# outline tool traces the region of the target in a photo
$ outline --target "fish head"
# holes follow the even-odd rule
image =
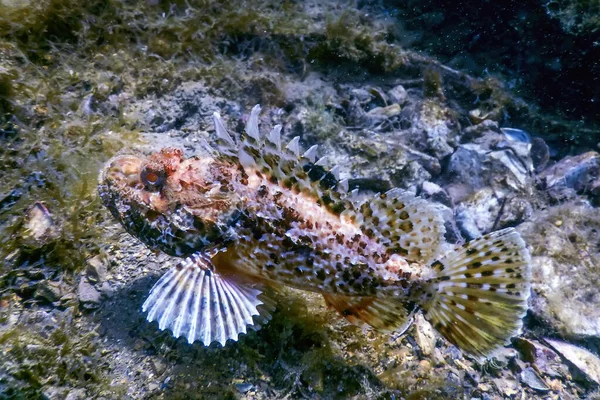
[[[119,155],[108,161],[100,175],[99,194],[104,204],[129,232],[150,247],[175,256],[188,256],[209,246],[214,246],[223,240],[224,234],[237,218],[240,200],[235,194],[232,183],[237,170],[225,162],[216,160],[209,156],[184,159],[182,149],[166,148],[147,157],[136,155]]]

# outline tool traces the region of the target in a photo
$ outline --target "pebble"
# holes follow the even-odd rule
[[[405,103],[408,99],[408,94],[405,88],[401,85],[397,85],[388,92],[388,95],[390,99],[393,103],[396,103],[401,105]]]
[[[539,392],[544,393],[549,392],[550,390],[544,381],[537,373],[533,368],[527,366],[520,374],[521,381],[528,386],[533,389]]]
[[[432,327],[430,323],[426,321],[422,315],[418,314],[415,319],[415,339],[421,351],[424,356],[429,356],[433,354],[435,347],[436,338]]]
[[[86,279],[82,278],[79,284],[78,289],[79,300],[83,308],[88,309],[94,309],[99,307],[100,303],[100,294]]]
[[[108,269],[106,264],[102,258],[98,255],[87,260],[87,275],[88,279],[92,282],[104,282],[106,278]]]

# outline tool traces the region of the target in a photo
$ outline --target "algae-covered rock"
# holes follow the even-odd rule
[[[533,295],[531,304],[533,313],[552,328],[569,338],[600,337],[600,293],[598,289],[600,254],[596,245],[600,229],[600,216],[596,209],[585,203],[572,202],[540,211],[533,215],[532,219],[519,227],[525,239],[532,249]]]

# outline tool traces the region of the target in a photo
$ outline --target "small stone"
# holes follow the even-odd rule
[[[103,259],[98,255],[87,260],[87,275],[88,279],[92,282],[104,282],[106,278],[107,272],[107,266]]]
[[[518,382],[511,376],[506,374],[499,378],[495,378],[492,380],[494,384],[498,390],[502,395],[506,397],[510,397],[518,393]]]
[[[534,137],[531,141],[531,149],[530,151],[532,162],[536,172],[538,173],[544,169],[548,163],[550,155],[550,151],[548,146],[543,139],[538,137]]]
[[[239,392],[242,393],[242,394],[247,392],[253,388],[253,384],[249,383],[237,383],[234,385]]]
[[[58,300],[62,297],[65,292],[65,288],[60,282],[48,281],[43,281],[38,284],[34,297],[37,299],[42,299],[52,303]]]
[[[408,99],[408,94],[405,88],[401,85],[397,85],[388,92],[388,95],[391,101],[400,105],[403,105]]]
[[[367,112],[368,117],[381,118],[390,118],[394,116],[399,115],[401,111],[400,105],[396,103],[386,107],[376,107]]]
[[[421,314],[418,314],[415,319],[415,339],[421,351],[424,356],[429,356],[433,354],[435,347],[436,337],[433,329],[430,323],[425,320]]]
[[[431,373],[432,367],[431,362],[428,360],[420,360],[416,372],[416,376],[422,377],[426,377],[427,376]]]
[[[520,373],[520,377],[522,382],[531,388],[539,392],[544,393],[549,392],[550,390],[544,381],[537,373],[533,368],[528,367]]]
[[[57,233],[57,229],[54,221],[47,207],[42,202],[37,202],[28,209],[24,225],[24,229],[22,235],[28,245],[37,248],[42,246],[56,237]]]
[[[100,294],[86,279],[82,278],[79,284],[78,290],[79,300],[83,308],[88,309],[94,309],[99,307],[100,303]]]
[[[65,399],[66,400],[81,400],[89,398],[86,394],[86,393],[85,389],[79,388],[75,389],[71,389]]]

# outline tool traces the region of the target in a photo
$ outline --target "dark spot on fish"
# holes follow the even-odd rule
[[[273,184],[277,184],[278,182],[278,181],[277,177],[272,175],[272,176],[269,177],[269,182],[271,182]]]
[[[489,271],[485,271],[481,273],[481,275],[486,277],[491,276],[495,273],[494,272],[493,270],[487,270]]]
[[[324,270],[325,269],[320,269],[316,271],[316,276],[319,280],[324,281],[326,278],[326,274]]]
[[[470,248],[466,250],[466,254],[468,255],[472,255],[477,252],[477,249],[473,248]],[[468,246],[469,244],[470,243],[466,243],[465,246]]]
[[[441,281],[447,281],[451,279],[450,276],[443,276],[439,278]]]
[[[320,181],[320,186],[324,189],[328,189],[336,186],[338,182],[334,175],[329,172],[327,172],[322,178]]]
[[[506,288],[511,289],[512,289],[516,288],[516,284],[512,283],[510,285],[509,283],[506,287]]]
[[[482,266],[482,263],[478,261],[471,263],[470,267],[473,268],[478,268]]]
[[[261,185],[258,190],[257,193],[258,196],[261,197],[265,197],[267,195],[268,191],[266,186],[265,185]]]
[[[274,264],[268,263],[267,263],[265,267],[266,267],[267,270],[271,271],[275,270],[276,266]]]
[[[295,275],[298,276],[302,276],[303,274],[303,272],[301,268],[300,267],[296,267],[294,270]]]
[[[442,271],[444,268],[445,267],[443,263],[438,260],[438,261],[433,262],[430,266],[438,271]]]
[[[512,268],[507,268],[506,271],[508,273],[512,273],[516,271]]]
[[[407,220],[399,224],[399,228],[404,232],[409,232],[413,230],[413,225],[411,221]]]
[[[402,213],[401,211],[398,217],[402,220],[407,220],[409,217],[409,215],[407,211],[403,210]]]
[[[465,278],[471,278],[472,276],[472,274],[468,273],[466,273],[464,274]]]
[[[505,260],[505,263],[508,264],[512,264],[514,262],[513,259],[509,258]]]
[[[496,261],[500,260],[500,257],[496,256],[495,256],[490,259],[494,262],[498,262]]]

